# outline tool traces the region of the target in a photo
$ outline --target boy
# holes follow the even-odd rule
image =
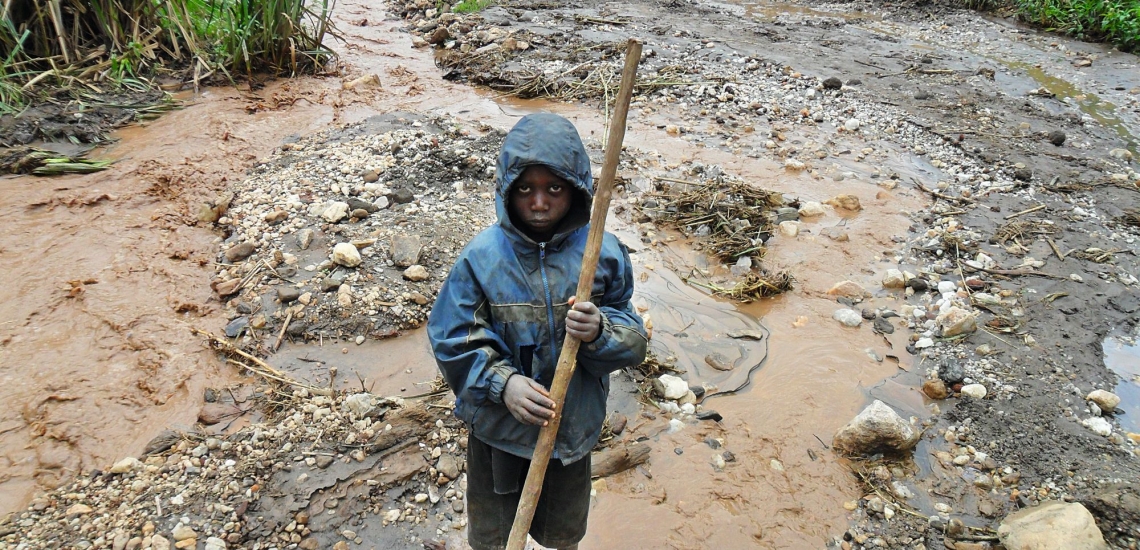
[[[630,304],[634,286],[628,250],[611,234],[606,233],[589,303],[573,303],[588,231],[593,190],[590,161],[574,126],[567,120],[554,114],[533,114],[521,119],[505,137],[496,169],[496,209],[498,223],[481,232],[465,248],[444,283],[428,321],[428,333],[439,368],[456,397],[455,414],[469,426],[467,499],[469,515],[468,539],[474,550],[504,548],[509,535],[539,430],[557,413],[563,416],[530,533],[538,543],[549,548],[574,549],[585,534],[590,494],[590,452],[597,441],[605,415],[610,372],[643,362],[648,342],[643,323]],[[566,333],[583,341],[562,411],[556,411],[548,392]]]

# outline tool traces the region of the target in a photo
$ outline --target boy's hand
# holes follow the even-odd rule
[[[599,335],[601,328],[601,314],[598,308],[590,302],[576,303],[576,297],[571,297],[568,302],[572,309],[568,312],[566,322],[566,332],[583,342],[593,342]]]
[[[524,375],[512,375],[508,379],[503,392],[503,402],[514,417],[520,422],[540,426],[546,426],[549,419],[553,418],[555,414],[555,402],[549,398],[549,392],[539,383]]]

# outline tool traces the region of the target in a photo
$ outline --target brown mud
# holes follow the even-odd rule
[[[803,200],[821,201],[840,193],[856,194],[864,210],[803,220],[799,237],[771,239],[763,262],[767,268],[791,270],[798,283],[794,292],[758,303],[735,306],[681,280],[697,270],[701,281],[731,281],[730,270],[693,251],[687,236],[638,225],[619,213],[611,227],[631,246],[639,283],[636,300],[654,322],[654,351],[675,357],[689,380],[722,389],[736,386],[756,359],[767,356],[746,392],[705,402],[725,418],[670,432],[667,416],[637,402],[636,385],[623,373],[615,385],[613,407],[630,417],[624,441],[647,438],[653,449],[649,464],[600,482],[584,548],[607,548],[619,541],[637,541],[635,547],[821,547],[852,527],[848,538],[890,537],[890,548],[943,543],[924,518],[890,523],[862,512],[864,488],[828,446],[832,434],[873,397],[932,426],[915,454],[917,497],[908,505],[930,517],[935,502],[948,502],[970,525],[991,526],[991,495],[962,486],[962,473],[932,457],[948,425],[968,424],[973,438],[1023,475],[1035,501],[1049,494],[1093,502],[1108,477],[1136,483],[1135,459],[1067,420],[1085,406],[1080,394],[1058,414],[1058,387],[1071,382],[1086,392],[1095,384],[1129,388],[1135,355],[1129,345],[1136,290],[1116,282],[1116,268],[1071,257],[1057,274],[1082,273],[1084,286],[1054,280],[1000,281],[1021,294],[1069,293],[1055,303],[1029,302],[1025,323],[1038,345],[1009,344],[1003,382],[1019,384],[1020,393],[995,413],[993,400],[932,402],[918,390],[933,360],[907,354],[908,330],[885,337],[832,322],[837,303],[826,292],[836,281],[853,280],[874,294],[858,307],[893,307],[906,300],[878,288],[884,271],[897,265],[922,268],[921,254],[906,247],[938,220],[929,213],[930,195],[905,182],[934,182],[944,175],[911,145],[835,133],[842,121],[807,127],[760,120],[756,133],[727,131],[712,116],[640,105],[633,109],[626,144],[644,163],[630,173],[631,193],[618,203],[630,208],[653,174],[671,173],[680,165],[716,166],[757,185]],[[596,153],[606,124],[600,107],[514,100],[441,79],[429,50],[411,48],[411,39],[377,2],[338,3],[347,37],[339,76],[275,82],[255,92],[216,87],[156,122],[122,131],[107,154],[121,159],[111,171],[82,177],[0,179],[1,257],[11,281],[0,294],[0,357],[7,410],[0,418],[2,513],[23,509],[34,494],[139,452],[161,429],[193,426],[205,390],[242,382],[188,328],[197,325],[218,332],[235,313],[209,289],[224,234],[198,223],[194,212],[280,148],[325,128],[392,111],[424,112],[503,130],[528,111],[551,110],[571,118]],[[912,113],[915,125],[943,133],[964,154],[1012,173],[1014,160],[1032,166],[1031,180],[1071,183],[1109,219],[1136,205],[1136,191],[1104,183],[1119,169],[1107,152],[1136,145],[1135,83],[1115,69],[1136,66],[1133,57],[951,12],[948,23],[969,19],[978,34],[1014,34],[1013,42],[992,38],[984,47],[964,36],[960,57],[930,54],[951,39],[916,23],[923,11],[857,12],[850,6],[635,4],[565,7],[595,20],[618,16],[661,24],[651,39],[686,29],[692,42],[715,42],[793,67],[809,76],[860,77],[867,97]],[[285,342],[270,362],[299,379],[327,385],[333,365],[337,389],[408,396],[429,391],[435,373],[421,328],[389,340]],[[1072,219],[1069,195],[1053,194],[1044,213],[1066,224],[1056,241],[1067,251],[1103,245],[1104,219]],[[1049,89],[1076,102],[1021,108],[1024,91],[1048,84],[1026,67],[1039,67],[1053,78],[1096,82],[1098,102],[1078,90]],[[979,207],[964,215],[968,225],[989,236],[1007,215],[1037,203],[997,190]],[[807,171],[787,170],[781,158],[755,153],[775,134],[806,152],[816,146],[832,153]],[[1011,70],[993,79],[967,77],[988,55],[1008,55]],[[373,515],[356,532],[394,548],[409,541],[384,532]],[[762,323],[771,333],[764,344],[733,340],[726,333]],[[706,367],[704,357],[713,350],[731,357],[736,367],[726,374]],[[1040,134],[1062,127],[1073,146],[1057,154]],[[959,74],[906,72],[927,58]],[[1075,77],[1066,58],[1094,55],[1098,61]],[[1101,527],[1129,537],[1126,512]],[[341,87],[368,73],[378,75],[381,86]],[[1121,427],[1136,413],[1135,399],[1118,389],[1126,404]],[[592,37],[618,38],[633,31],[615,25]],[[592,26],[564,13],[556,15],[565,27]],[[1123,253],[1115,259],[1135,274],[1135,256]],[[995,252],[1001,266],[1016,266],[1020,258]],[[1083,474],[1067,488],[1062,466]],[[1000,341],[978,333],[967,348]],[[1043,260],[1051,251],[1038,241],[1031,254]],[[1100,521],[1119,510],[1092,506]],[[1023,504],[1005,493],[1004,511]],[[928,90],[937,101],[915,98],[915,90]],[[727,449],[736,461],[716,467]],[[902,185],[881,186],[889,173]],[[535,4],[527,12],[555,11]],[[1044,418],[1049,430],[1032,430]],[[1049,358],[1064,353],[1064,366]]]

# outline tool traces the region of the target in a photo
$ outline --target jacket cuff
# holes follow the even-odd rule
[[[604,346],[606,339],[612,334],[613,328],[613,324],[604,312],[599,312],[601,317],[601,325],[598,334],[594,340],[585,344],[589,351],[595,351]]]
[[[488,394],[489,400],[497,404],[502,404],[502,396],[507,380],[511,375],[517,372],[507,364],[500,364],[491,367],[490,384]]]

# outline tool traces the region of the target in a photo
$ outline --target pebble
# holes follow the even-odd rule
[[[847,308],[843,308],[833,312],[833,319],[839,322],[845,326],[854,328],[860,326],[863,320],[861,314],[852,309]]]
[[[409,267],[403,272],[403,278],[415,282],[420,282],[429,279],[429,274],[427,270],[424,266],[416,264]]]
[[[331,201],[321,213],[321,218],[330,223],[336,223],[348,216],[349,210],[349,205],[345,202]]]
[[[225,255],[226,259],[231,262],[235,262],[243,260],[252,255],[257,250],[254,244],[247,242],[242,242],[226,250]]]
[[[852,118],[845,121],[844,125],[844,129],[849,132],[853,132],[858,131],[861,126],[861,121],[857,119]]]
[[[837,90],[843,87],[842,81],[838,78],[833,76],[824,80],[822,83],[824,89],[833,90]]]
[[[778,227],[781,235],[787,237],[796,237],[799,232],[799,223],[795,221],[787,221],[779,223]]]
[[[1092,417],[1082,421],[1082,425],[1097,434],[1106,437],[1112,435],[1112,426],[1109,421],[1102,417]]]
[[[172,531],[172,536],[175,541],[180,541],[197,538],[197,534],[190,526],[180,522]]]
[[[832,296],[841,296],[851,298],[862,298],[867,295],[866,290],[860,285],[853,281],[848,280],[835,283],[826,293]]]
[[[1064,131],[1058,130],[1052,130],[1048,135],[1048,139],[1053,145],[1058,146],[1062,146],[1065,142],[1067,137]]]
[[[332,257],[332,261],[338,265],[349,267],[355,267],[360,265],[362,258],[358,249],[351,243],[342,242],[334,246]]]
[[[422,245],[418,236],[412,235],[395,235],[391,241],[391,253],[392,259],[396,266],[403,268],[408,268],[418,263],[422,249]]]
[[[975,399],[983,399],[987,394],[987,390],[983,384],[969,384],[962,387],[960,391],[961,394]]]
[[[888,269],[882,281],[882,287],[889,289],[897,289],[905,287],[906,280],[902,272],[897,269]]]
[[[940,379],[934,379],[930,380],[927,380],[923,383],[922,390],[926,396],[932,399],[939,400],[946,399],[949,395],[948,389],[945,383]]]
[[[1086,396],[1086,400],[1091,401],[1097,405],[1102,411],[1110,413],[1114,412],[1121,402],[1121,398],[1112,392],[1098,389],[1091,392]]]
[[[314,231],[310,228],[304,228],[297,232],[297,241],[298,245],[301,250],[307,250],[313,241],[314,237]]]

